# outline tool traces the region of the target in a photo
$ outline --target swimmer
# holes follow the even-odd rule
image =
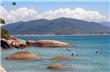
[[[96,53],[99,53],[97,50]]]
[[[73,53],[70,55],[73,56],[75,54]]]

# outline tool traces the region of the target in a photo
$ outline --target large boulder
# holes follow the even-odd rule
[[[11,38],[7,40],[2,38],[1,41],[1,47],[5,49],[12,48],[20,48],[33,47],[67,47],[65,48],[69,47],[74,46],[76,45],[71,45],[67,43],[59,41],[51,40],[40,40],[36,41],[28,40],[28,41],[20,39],[13,37],[11,37]]]
[[[12,38],[8,40],[7,39],[8,44],[12,47],[17,48],[23,48],[27,47],[27,44],[25,40],[17,39]]]
[[[48,69],[63,69],[65,67],[64,64],[54,63],[56,64],[49,64],[47,68]]]
[[[55,56],[48,59],[52,60],[70,60],[71,58],[67,56]]]
[[[0,64],[0,72],[6,72],[6,71]]]
[[[33,53],[25,51],[20,51],[22,52],[17,52],[12,54],[4,59],[8,60],[37,60],[41,58],[37,55]]]
[[[1,46],[3,49],[16,48],[23,48],[27,47],[27,44],[25,40],[23,40],[15,38],[11,38],[7,40],[3,38],[1,40]]]
[[[62,42],[53,40],[40,40],[38,41],[27,41],[27,43],[29,46],[40,47],[68,47],[73,46],[67,43]]]

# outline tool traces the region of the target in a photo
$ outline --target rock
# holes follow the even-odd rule
[[[64,64],[54,63],[56,64],[49,64],[47,68],[48,69],[63,69],[64,68]]]
[[[23,48],[27,47],[27,44],[25,40],[23,40],[15,38],[11,38],[7,40],[2,38],[1,41],[1,46],[3,49],[16,48]]]
[[[72,58],[65,56],[55,56],[48,59],[52,60],[70,60]]]
[[[22,52],[17,52],[12,54],[4,59],[8,60],[37,60],[41,58],[37,55],[33,53],[25,51],[20,51]]]
[[[67,43],[62,42],[53,40],[40,40],[38,41],[27,41],[27,43],[29,46],[40,47],[68,47],[73,46]]]
[[[5,39],[1,39],[1,47],[5,49],[14,48],[20,48],[33,47],[67,47],[74,46],[76,45],[71,45],[67,43],[53,40],[43,40],[33,41],[29,40],[27,41],[20,39],[16,39],[18,38],[11,37],[11,38],[7,40]]]
[[[24,40],[19,39],[15,39],[11,38],[13,39],[7,40],[7,41],[10,46],[16,48],[23,48],[27,47],[26,41]]]
[[[0,72],[6,72],[6,71],[0,64]]]
[[[11,47],[10,46],[6,40],[5,39],[1,39],[1,46],[3,49],[7,49]]]

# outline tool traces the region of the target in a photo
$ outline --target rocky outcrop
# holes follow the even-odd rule
[[[12,37],[11,38],[7,40],[2,38],[1,41],[1,47],[5,49],[14,48],[20,48],[33,47],[67,47],[74,46],[76,45],[71,45],[67,43],[59,41],[51,40],[42,40],[34,41],[30,40],[26,41],[26,40],[19,39]]]
[[[22,52],[17,52],[12,54],[4,59],[8,60],[37,60],[41,58],[37,55],[33,53],[25,51],[20,51]]]
[[[63,69],[65,67],[64,64],[54,63],[56,64],[49,64],[47,68],[48,69]]]
[[[15,38],[12,38],[7,40],[2,38],[1,41],[1,46],[3,49],[16,48],[23,48],[27,47],[26,41],[24,40],[19,39]]]
[[[48,59],[52,60],[70,60],[72,58],[65,56],[55,56]]]
[[[7,43],[12,47],[19,48],[23,48],[27,47],[26,41],[25,40],[17,39],[9,39],[11,40],[7,40]]]
[[[0,64],[0,72],[6,72],[6,71]]]
[[[68,47],[73,46],[67,43],[62,42],[53,40],[40,40],[38,41],[27,41],[27,43],[29,46],[40,47]]]
[[[10,48],[10,46],[6,40],[5,39],[1,39],[1,46],[3,50],[3,48],[6,49]]]

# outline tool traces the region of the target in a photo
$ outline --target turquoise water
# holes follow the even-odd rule
[[[101,35],[103,36],[16,36],[19,38],[27,40],[42,40],[46,39],[55,40],[66,42],[72,44],[76,44],[77,46],[73,48],[70,48],[71,52],[63,50],[64,49],[58,48],[38,48],[38,47],[36,48],[32,47],[34,48],[18,49],[12,49],[6,50],[1,52],[1,56],[2,64],[6,69],[9,72],[110,72],[110,56],[109,58],[110,50],[110,36],[105,35],[107,36]],[[4,60],[4,58],[12,53],[18,52],[19,51],[27,51],[32,52],[39,55],[41,58],[41,60],[35,61],[12,61]],[[47,65],[52,63],[61,63],[66,65],[65,69],[61,70],[54,70],[46,69]],[[55,56],[56,55],[63,55],[70,56],[73,58],[70,60],[58,61],[48,60],[49,57]],[[74,54],[78,54],[78,56],[71,56],[72,51]],[[96,52],[98,49],[99,53],[97,54]]]

